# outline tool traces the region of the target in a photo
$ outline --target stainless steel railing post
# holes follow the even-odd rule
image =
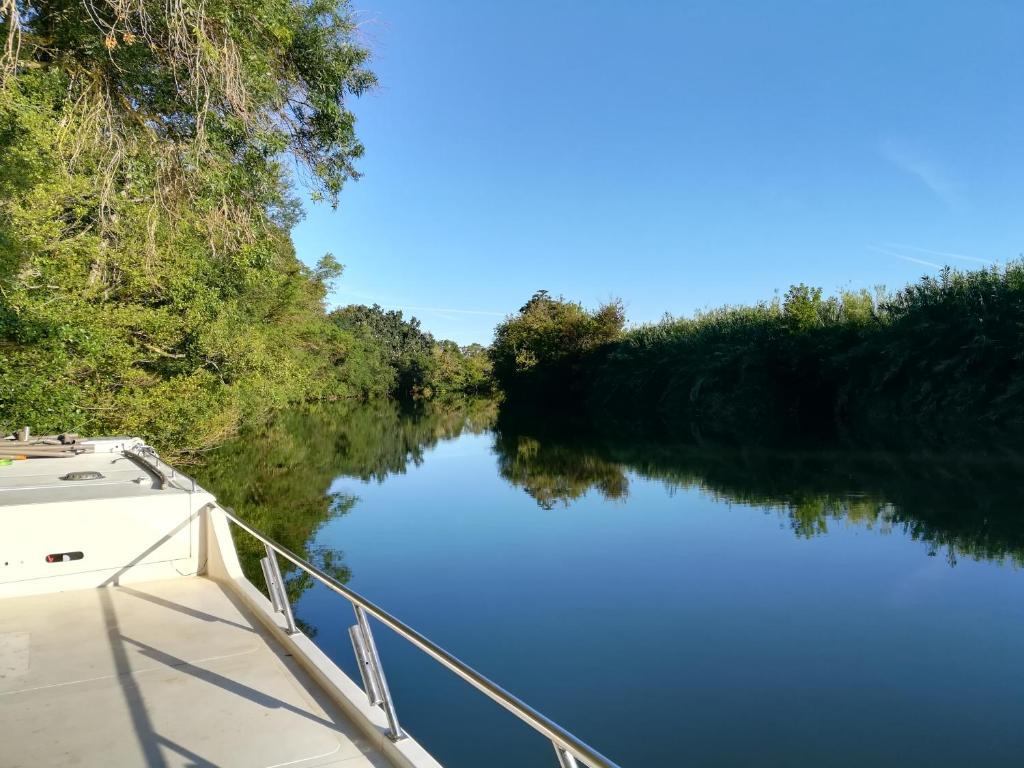
[[[558,759],[560,768],[578,768],[578,764],[574,756],[556,743],[552,742]]]
[[[298,631],[278,563],[276,552],[269,544],[265,544],[267,555],[261,559],[261,565],[275,612],[282,613],[285,619],[288,634],[294,634]]]
[[[265,545],[269,553],[276,553],[352,604],[357,616],[357,625],[350,630],[350,635],[356,630],[367,657],[374,659],[375,669],[380,670],[379,660],[366,617],[371,616],[481,693],[513,714],[536,731],[550,739],[555,748],[561,768],[578,768],[582,765],[592,768],[620,768],[615,763],[545,716],[525,703],[377,605],[350,589],[338,580],[237,517],[230,508],[219,507],[230,522]],[[383,681],[380,704],[384,704],[391,731],[401,738],[406,735],[399,728],[394,708],[381,671],[379,678],[373,672],[370,679]],[[361,674],[370,674],[370,667],[363,667],[362,657],[358,648],[355,653],[360,661]],[[372,687],[364,676],[364,685],[369,691]],[[266,577],[269,559],[263,570]],[[282,601],[287,608],[287,597]]]
[[[386,715],[389,727],[388,736],[394,742],[406,737],[399,724],[397,713],[387,683],[366,613],[361,606],[353,604],[357,622],[349,631],[369,702],[373,706],[380,705]]]

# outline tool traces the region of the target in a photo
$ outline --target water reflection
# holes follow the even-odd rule
[[[341,403],[283,411],[266,423],[248,429],[236,439],[203,456],[192,470],[201,484],[213,492],[219,501],[274,539],[308,559],[344,583],[351,575],[341,550],[310,546],[317,532],[328,520],[348,513],[359,500],[355,496],[330,492],[332,481],[343,475],[381,483],[392,473],[404,473],[409,465],[420,465],[427,450],[441,440],[453,439],[466,432],[478,434],[492,428],[498,409],[492,400],[468,400],[405,406],[387,400],[369,404]],[[264,585],[258,560],[265,554],[262,546],[248,535],[236,533],[236,544],[244,571],[255,584]],[[290,597],[294,600],[312,584],[311,576],[283,562]]]
[[[822,446],[780,449],[723,447],[662,434],[619,431],[608,433],[589,425],[560,425],[548,419],[542,422],[503,412],[495,427],[495,448],[501,477],[524,490],[546,509],[568,504],[593,491],[612,501],[628,498],[631,475],[661,482],[670,491],[697,488],[724,502],[757,506],[780,514],[798,537],[821,536],[836,524],[854,524],[884,533],[896,530],[927,544],[928,555],[944,555],[952,566],[960,556],[1024,565],[1024,482],[1024,456],[1005,452],[982,455],[896,454]]]
[[[346,514],[359,500],[354,496],[329,492],[334,479],[343,476],[378,482],[423,462],[425,453],[439,441],[492,431],[499,475],[549,509],[569,504],[592,491],[611,501],[628,499],[631,475],[661,483],[670,491],[697,488],[722,501],[757,506],[781,515],[797,537],[821,536],[838,524],[854,524],[884,533],[896,530],[927,544],[927,554],[943,556],[953,565],[960,556],[1024,564],[1024,511],[1021,506],[1024,459],[1019,454],[961,455],[913,455],[822,447],[777,449],[724,447],[642,430],[603,432],[591,425],[532,420],[510,412],[499,413],[497,404],[485,399],[406,406],[395,403],[339,404],[286,411],[206,456],[195,470],[200,482],[250,522],[345,582],[350,576],[341,551],[309,548],[317,530],[332,518]],[[244,568],[258,582],[261,546],[243,535],[237,541]],[[310,585],[308,576],[291,572],[288,582],[293,599]]]
[[[1020,710],[1024,682],[1017,659],[1024,631],[1018,572],[966,562],[971,559],[1024,564],[1023,461],[1016,455],[911,456],[820,445],[779,449],[719,444],[648,428],[621,429],[548,417],[531,421],[485,401],[405,409],[390,403],[334,406],[286,413],[207,458],[199,474],[206,486],[258,526],[355,585],[629,765],[937,765],[1014,764],[1022,743],[1012,715]],[[405,724],[448,765],[471,764],[500,744],[488,765],[527,766],[551,750],[491,710],[399,638],[381,632],[380,641]],[[331,594],[313,589],[296,607],[320,632],[324,650],[346,670],[357,675],[343,627],[350,619]],[[258,546],[239,537],[251,578],[260,583]],[[308,585],[293,573],[288,581],[293,600]],[[622,664],[624,649],[643,666]]]

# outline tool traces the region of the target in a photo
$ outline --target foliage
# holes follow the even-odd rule
[[[580,304],[553,297],[541,289],[515,315],[508,317],[497,327],[490,352],[495,378],[507,392],[533,379],[533,385],[557,368],[561,373],[568,372],[586,355],[600,349],[619,337],[625,321],[624,311],[620,301],[606,303],[590,313]]]
[[[8,428],[29,423],[36,431],[129,432],[178,450],[203,449],[231,434],[242,420],[298,400],[367,396],[384,391],[365,367],[377,362],[363,341],[325,321],[323,299],[341,267],[328,255],[312,270],[297,260],[288,234],[299,215],[289,168],[297,167],[320,194],[334,202],[344,181],[357,176],[353,163],[362,154],[347,101],[374,85],[346,0],[271,0],[265,3],[129,0],[5,0],[0,38],[7,40],[0,89],[0,421]]]
[[[401,311],[385,311],[378,305],[370,306],[352,305],[330,312],[330,319],[340,328],[348,330],[372,342],[380,349],[384,360],[393,372],[393,380],[389,382],[388,391],[410,393],[423,386],[428,377],[433,338],[421,330],[419,321],[415,318],[405,321]]]
[[[748,434],[755,424],[761,434],[860,432],[879,438],[902,428],[930,438],[963,438],[971,432],[1007,434],[1024,426],[1024,262],[1016,261],[1004,267],[962,272],[947,269],[891,295],[847,291],[832,297],[805,285],[793,286],[782,300],[702,312],[689,319],[666,318],[662,323],[637,327],[571,357],[556,346],[521,342],[532,323],[519,317],[498,328],[494,346],[496,374],[512,395],[537,385],[529,400],[549,403],[570,392],[593,414],[614,414],[621,418],[656,417],[682,428],[708,435]]]
[[[493,367],[488,349],[479,344],[460,346],[451,340],[443,340],[435,343],[432,349],[432,381],[429,385],[433,392],[448,395],[455,393],[469,395],[485,395],[494,393]]]
[[[484,394],[491,391],[491,368],[483,347],[475,344],[463,348],[449,340],[438,341],[430,334],[421,330],[420,323],[415,317],[405,320],[402,312],[397,310],[385,311],[379,306],[350,305],[330,312],[330,318],[338,328],[351,332],[381,352],[383,362],[394,372],[387,382],[388,391],[401,397],[428,398],[438,395],[465,394]]]
[[[487,389],[489,377],[479,352],[454,349],[390,313],[346,309],[327,319],[323,301],[342,268],[328,253],[314,269],[297,260],[289,234],[301,211],[292,193],[295,170],[320,198],[335,204],[344,182],[358,176],[354,163],[363,153],[348,102],[375,84],[347,0],[271,0],[267,2],[172,0],[4,0],[0,5],[0,40],[5,41],[0,81],[0,428],[31,425],[37,432],[132,433],[175,453],[204,450],[275,409],[294,402]]]

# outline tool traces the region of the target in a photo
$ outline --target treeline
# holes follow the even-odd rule
[[[650,418],[694,433],[726,437],[732,433],[785,441],[787,436],[840,435],[896,442],[901,431],[912,441],[923,437],[940,440],[1011,434],[1024,429],[1024,262],[967,272],[946,269],[894,293],[845,292],[827,298],[819,288],[794,285],[783,298],[746,307],[728,307],[627,330],[621,305],[613,303],[588,312],[581,305],[540,293],[498,327],[491,353],[500,385],[514,401],[576,406],[595,416],[625,420]]]
[[[347,0],[212,0],[168,4],[154,0],[12,0],[0,3],[0,430],[29,425],[37,432],[128,433],[143,436],[165,451],[204,450],[277,408],[296,402],[401,395],[422,397],[446,389],[477,388],[486,364],[478,350],[463,351],[449,342],[436,342],[394,313],[355,307],[327,317],[323,301],[342,268],[329,254],[311,269],[297,259],[289,232],[302,215],[292,178],[300,173],[315,197],[333,205],[363,153],[349,102],[376,85]]]
[[[417,319],[404,320],[401,311],[386,311],[377,306],[351,305],[331,312],[328,317],[336,327],[353,335],[364,343],[360,368],[366,379],[362,387],[368,392],[418,399],[455,394],[464,395],[488,394],[493,388],[492,365],[486,349],[480,344],[461,346],[450,340],[435,340],[432,335],[422,330]]]

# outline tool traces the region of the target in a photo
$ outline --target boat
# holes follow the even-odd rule
[[[0,444],[0,766],[247,766],[439,768],[440,763],[401,726],[373,633],[382,629],[398,635],[552,742],[552,766],[618,768],[612,761],[391,614],[247,523],[191,478],[172,467],[139,437],[82,438],[76,435],[33,437],[27,428]],[[281,564],[324,585],[354,610],[350,638],[361,680],[352,679],[300,628],[289,601]],[[253,537],[264,549],[262,590],[244,575],[232,535]]]

